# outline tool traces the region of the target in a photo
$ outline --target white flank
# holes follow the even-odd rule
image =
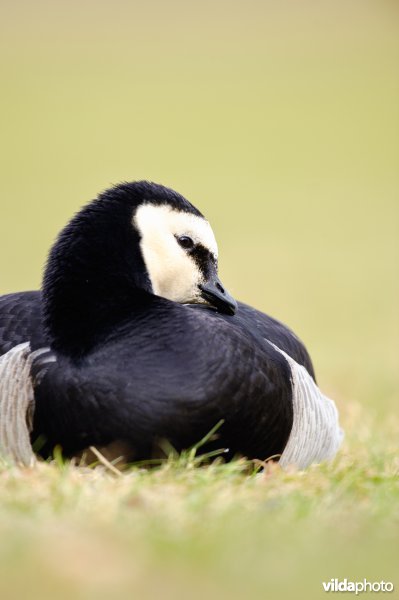
[[[36,463],[30,442],[30,434],[34,405],[34,396],[30,373],[32,356],[29,343],[24,343],[13,348],[7,353],[0,357],[0,455],[4,460],[24,466],[32,466]]]
[[[284,356],[289,364],[291,370],[292,384],[293,418],[293,426],[286,446],[280,458],[280,465],[285,468],[291,465],[303,470],[311,464],[333,459],[341,444],[344,434],[339,425],[337,409],[334,402],[322,393],[306,369],[300,365],[281,349],[269,342],[272,346]]]

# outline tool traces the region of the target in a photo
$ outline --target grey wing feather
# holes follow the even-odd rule
[[[0,297],[0,355],[4,354],[17,345],[26,342],[30,342],[32,350],[46,345],[45,335],[43,330],[41,312],[41,293],[36,291],[4,295]]]

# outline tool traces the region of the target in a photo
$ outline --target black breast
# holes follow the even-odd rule
[[[220,421],[224,421],[212,446],[229,449],[229,456],[240,454],[263,459],[282,452],[290,434],[293,419],[290,374],[287,362],[265,339],[253,335],[245,320],[224,317],[213,311],[193,309],[161,299],[155,299],[150,310],[144,310],[120,325],[109,338],[76,364],[62,357],[52,365],[36,390],[35,435],[44,434],[51,445],[58,443],[70,454],[92,444],[105,445],[115,440],[126,441],[134,447],[136,458],[148,458],[159,440],[166,439],[179,451],[198,442]]]
[[[104,445],[116,440],[126,440],[134,449],[136,458],[149,458],[160,439],[167,439],[178,450],[194,445],[220,421],[224,422],[212,447],[228,448],[230,457],[237,453],[263,459],[283,451],[291,430],[293,417],[290,372],[287,362],[267,341],[271,341],[290,355],[313,375],[313,368],[307,351],[295,335],[281,323],[240,302],[236,316],[225,316],[210,310],[183,306],[154,296],[151,304],[119,324],[102,343],[77,362],[57,354],[57,363],[51,363],[35,391],[36,405],[33,437],[44,436],[47,440],[47,452],[59,443],[69,455],[90,445]],[[0,297],[0,355],[16,345],[29,341],[33,349],[48,345],[42,325],[40,292],[28,292]]]

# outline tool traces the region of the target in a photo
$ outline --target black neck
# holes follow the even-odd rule
[[[43,301],[44,321],[51,344],[55,350],[74,357],[82,356],[104,339],[116,324],[124,320],[147,301],[152,290],[139,247],[139,236],[132,223],[132,207],[126,203],[113,201],[111,211],[109,202],[100,200],[89,205],[70,222],[60,235],[50,253],[43,284]]]

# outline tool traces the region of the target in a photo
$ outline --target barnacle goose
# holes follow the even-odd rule
[[[313,462],[334,457],[342,437],[334,403],[321,394],[316,385],[312,363],[303,344],[285,325],[245,304],[234,301],[218,278],[218,249],[212,229],[201,213],[180,194],[149,181],[119,184],[85,206],[64,228],[50,252],[41,291],[12,294],[0,297],[0,451],[22,463],[33,462],[29,439],[45,438],[41,454],[46,457],[58,443],[69,456],[90,446],[105,446],[119,440],[129,447],[133,459],[149,458],[164,438],[178,451],[196,443],[222,420],[214,446],[227,449],[227,459],[237,454],[260,459],[279,456],[283,465],[294,464],[301,468]]]

